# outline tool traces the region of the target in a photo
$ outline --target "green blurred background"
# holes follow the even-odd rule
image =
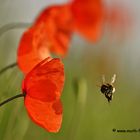
[[[24,106],[24,102],[21,98],[9,103],[6,105],[0,108],[0,140],[79,140],[93,140],[102,139],[106,140],[110,139],[115,140],[129,140],[133,139],[138,140],[140,139],[140,132],[129,132],[124,133],[120,132],[113,132],[112,129],[121,130],[125,129],[126,130],[140,129],[140,74],[140,39],[139,41],[140,34],[140,30],[139,26],[140,22],[139,18],[140,12],[140,3],[136,0],[124,0],[119,2],[121,2],[129,7],[133,14],[133,25],[132,29],[126,32],[127,37],[116,34],[110,39],[112,35],[107,28],[100,42],[93,44],[89,43],[81,37],[75,34],[72,41],[69,54],[63,61],[65,65],[66,80],[62,98],[64,110],[63,123],[60,132],[56,134],[46,132],[45,130],[39,127],[30,120]],[[19,0],[0,0],[0,27],[6,24],[18,22],[24,22],[31,23],[40,10],[44,7],[48,5],[66,2],[66,0],[52,0],[51,2],[48,0],[23,0],[25,1]],[[16,50],[21,36],[25,28],[11,30],[0,36],[0,69],[16,61]],[[21,92],[21,83],[23,76],[18,68],[14,67],[2,75],[0,75],[0,101],[2,101]],[[108,82],[115,72],[118,75],[115,83],[116,90],[113,101],[109,104],[105,98],[100,92],[101,77],[104,73]]]

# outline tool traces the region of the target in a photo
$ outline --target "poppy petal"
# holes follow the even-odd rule
[[[35,22],[35,26],[37,27],[38,25],[43,24],[43,29],[45,29],[47,33],[46,38],[47,39],[51,46],[50,48],[51,52],[52,52],[58,55],[65,56],[68,50],[69,45],[70,43],[71,37],[73,30],[73,24],[72,15],[70,9],[70,5],[68,4],[66,5],[62,5],[58,6],[58,5],[45,8],[42,13],[38,16]]]
[[[38,31],[36,28],[32,27],[28,29],[23,35],[20,41],[17,54],[17,60],[19,68],[25,73],[28,73],[33,67],[44,59],[48,57],[49,55],[50,57],[49,48],[48,50],[49,44],[47,44],[44,40],[41,44],[41,41],[45,39],[42,38],[42,34],[43,34],[39,29],[38,27]]]
[[[64,67],[60,59],[54,58],[56,59],[46,58],[34,67],[26,76],[23,82],[23,92],[26,93],[25,100],[25,105],[31,119],[36,123],[50,132],[57,132],[60,128],[62,120],[62,107],[61,103],[60,98],[64,83]]]
[[[62,105],[60,100],[56,100],[52,102],[43,102],[39,100],[32,98],[28,95],[25,98],[25,105],[28,113],[31,118],[34,122],[47,130],[47,131],[52,132],[58,132],[61,126],[62,120]]]
[[[27,93],[29,95],[33,98],[35,98],[41,100],[50,102],[56,99],[60,98],[61,93],[64,85],[64,67],[61,61],[59,61],[61,60],[56,58],[49,61],[49,59],[47,58],[37,65],[32,71],[28,73],[24,81],[24,89]]]
[[[97,41],[100,39],[102,32],[104,17],[104,5],[102,1],[103,0],[74,0],[72,3],[71,9],[74,17],[74,22],[76,30],[81,33],[84,37],[90,41],[96,42]]]

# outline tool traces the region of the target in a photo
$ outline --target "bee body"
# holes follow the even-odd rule
[[[113,75],[110,85],[109,83],[105,83],[105,79],[103,76],[103,84],[101,86],[101,90],[100,88],[101,93],[103,93],[107,99],[109,103],[113,98],[113,94],[115,91],[115,87],[113,85],[114,81],[115,83],[116,76],[114,73],[114,77]]]

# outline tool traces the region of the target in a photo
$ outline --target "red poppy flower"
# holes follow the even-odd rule
[[[53,59],[47,58],[39,63],[38,65],[33,68],[31,72],[28,73],[23,82],[23,92],[26,94],[25,99],[25,105],[28,113],[32,120],[37,124],[44,128],[50,132],[58,132],[61,126],[62,118],[62,105],[60,99],[60,98],[64,83],[64,68],[62,62],[58,59]]]
[[[118,3],[113,3],[108,9],[107,21],[109,25],[108,25],[111,32],[111,36],[111,40],[113,40],[112,38],[114,35],[118,38],[119,37],[121,39],[126,36],[129,35],[130,37],[130,33],[132,25],[132,17],[131,13],[132,14],[127,7],[126,7],[122,5],[116,4]]]
[[[64,56],[67,53],[71,37],[72,29],[72,18],[70,10],[69,5],[63,5],[61,6],[53,6],[44,10],[36,20],[34,25],[25,32],[22,37],[19,44],[18,51],[18,59],[17,57],[18,64],[20,68],[24,73],[28,73],[33,67],[44,59],[50,56],[50,52],[53,53]]]
[[[86,38],[91,41],[95,42],[100,39],[102,32],[103,25],[104,21],[104,5],[102,1],[103,0],[73,0],[71,8],[73,15],[74,19],[75,29],[79,32]]]
[[[73,24],[72,15],[71,13],[69,4],[65,5],[60,5],[52,6],[43,10],[43,11],[37,18],[35,22],[35,25],[37,29],[39,24],[39,29],[41,23],[42,28],[46,30],[46,35],[44,34],[47,41],[49,42],[50,46],[50,51],[56,54],[64,56],[67,53],[69,45],[71,40],[71,36],[73,29]]]
[[[20,68],[24,73],[28,73],[32,68],[44,59],[50,56],[49,49],[49,45],[47,41],[45,41],[44,36],[44,34],[46,34],[45,30],[44,30],[41,28],[35,28],[34,26],[30,28],[23,34],[23,35],[20,41],[17,54],[17,59],[18,65]]]

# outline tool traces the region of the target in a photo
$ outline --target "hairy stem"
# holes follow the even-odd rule
[[[6,32],[12,29],[23,28],[25,28],[31,26],[31,23],[28,23],[21,22],[17,23],[10,23],[5,25],[1,27],[0,28],[0,36],[4,34]]]
[[[4,101],[0,103],[0,107],[9,102],[17,98],[21,97],[25,97],[25,93],[21,93],[23,94],[19,94],[7,99]]]
[[[16,62],[13,63],[5,67],[0,70],[0,75],[7,71],[7,70],[12,68],[18,65],[17,64]]]

